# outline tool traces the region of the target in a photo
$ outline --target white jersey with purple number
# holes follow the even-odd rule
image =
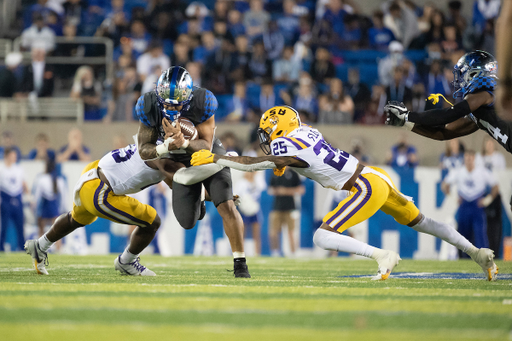
[[[150,168],[140,157],[136,145],[132,144],[124,148],[114,150],[107,154],[100,160],[98,165],[102,170],[108,180],[113,191],[117,195],[130,194],[139,192],[143,189],[162,181],[165,177],[160,171]]]
[[[271,151],[274,156],[288,156],[295,157],[307,163],[310,166],[306,168],[293,168],[296,172],[317,182],[324,187],[337,190],[341,190],[344,184],[350,179],[357,169],[358,160],[347,152],[334,148],[325,141],[321,133],[317,130],[311,127],[303,125],[290,133],[285,137],[276,138],[271,144]]]

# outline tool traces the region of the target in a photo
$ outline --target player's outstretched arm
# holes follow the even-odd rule
[[[412,130],[416,134],[440,141],[449,140],[454,138],[468,135],[478,130],[478,126],[469,118],[464,117],[444,126],[440,126],[436,127],[426,126],[419,124],[415,124]]]
[[[214,154],[207,150],[202,150],[193,154],[191,162],[192,166],[197,166],[210,163],[216,163],[223,166],[228,167],[242,171],[254,171],[279,168],[280,169],[288,166],[300,168],[304,168],[309,167],[307,163],[294,157],[286,156],[269,156],[257,157],[239,156],[233,157]]]

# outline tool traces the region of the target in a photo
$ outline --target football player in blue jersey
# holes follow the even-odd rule
[[[187,70],[179,66],[173,66],[163,72],[157,81],[155,91],[146,93],[139,98],[136,105],[136,112],[140,122],[137,136],[140,156],[144,160],[151,160],[159,158],[169,158],[190,167],[190,159],[193,152],[203,149],[212,150],[218,154],[225,154],[226,152],[219,140],[214,137],[215,125],[215,114],[218,104],[216,99],[212,92],[206,89],[193,86],[192,79]],[[192,185],[183,185],[175,181],[172,182],[173,210],[180,225],[186,229],[193,228],[202,214],[202,185],[205,187],[223,220],[225,232],[230,242],[234,259],[234,277],[250,278],[246,263],[243,240],[243,221],[233,201],[230,169],[226,168],[203,181]],[[198,140],[185,140],[180,130],[173,125],[181,116],[193,122],[198,132]],[[177,171],[175,176],[179,177],[181,172]]]
[[[498,116],[494,106],[495,98],[494,94],[497,84],[497,71],[498,65],[496,59],[490,53],[483,51],[473,51],[462,56],[454,67],[454,98],[461,96],[464,100],[448,108],[430,110],[423,112],[411,112],[401,103],[389,103],[383,108],[387,116],[386,124],[394,126],[402,127],[415,133],[436,140],[448,140],[473,133],[479,129],[484,130],[510,153],[512,153],[512,124],[502,119]],[[433,99],[438,95],[433,95]]]

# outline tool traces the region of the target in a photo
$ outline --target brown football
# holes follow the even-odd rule
[[[197,130],[194,125],[189,119],[185,118],[179,118],[178,121],[180,125],[181,131],[184,136],[185,140],[194,140],[198,138],[198,134]]]

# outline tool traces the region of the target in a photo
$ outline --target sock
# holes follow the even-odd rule
[[[137,259],[138,255],[132,254],[132,253],[128,251],[128,246],[124,251],[120,257],[120,259],[121,263],[126,264],[132,263],[133,262]]]
[[[335,232],[331,232],[322,228],[318,228],[315,233],[313,240],[316,245],[326,250],[330,250],[334,251],[345,252],[360,255],[366,257],[371,258],[376,248],[367,244],[350,237]]]
[[[41,251],[46,252],[47,252],[50,247],[53,246],[54,242],[49,241],[45,234],[39,238],[38,241],[39,247]]]
[[[451,226],[445,223],[439,222],[425,216],[419,223],[412,227],[414,230],[435,236],[453,245],[464,252],[471,256],[472,256],[478,252],[477,248],[463,236]]]
[[[233,252],[233,257],[234,259],[241,258],[245,258],[245,252]]]

